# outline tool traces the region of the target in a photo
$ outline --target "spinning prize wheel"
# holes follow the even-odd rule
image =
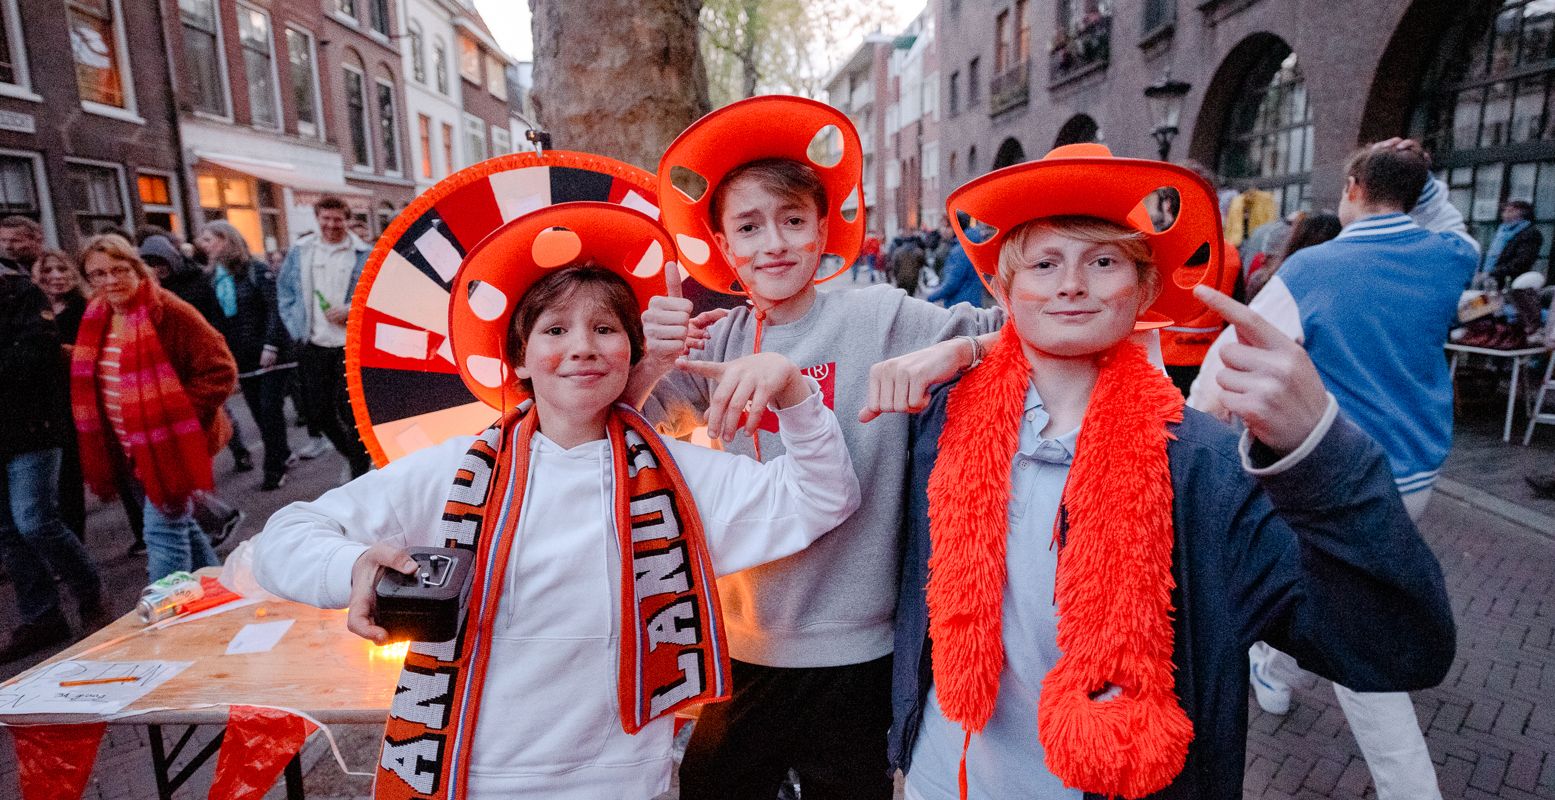
[[[504,223],[547,206],[576,201],[616,202],[658,219],[654,174],[602,156],[575,152],[551,151],[510,155],[488,160],[449,176],[412,202],[393,222],[377,244],[356,287],[348,329],[346,369],[351,404],[360,436],[378,466],[453,436],[477,433],[496,419],[497,411],[471,394],[458,373],[448,335],[452,283],[467,252]]]

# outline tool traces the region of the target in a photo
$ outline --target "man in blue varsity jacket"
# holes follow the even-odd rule
[[[1446,185],[1431,177],[1429,159],[1416,142],[1391,139],[1359,150],[1349,161],[1338,215],[1345,227],[1336,239],[1292,254],[1250,306],[1304,346],[1343,413],[1383,447],[1405,506],[1414,520],[1420,518],[1451,444],[1453,423],[1452,384],[1443,350],[1460,294],[1476,268],[1479,247],[1464,231],[1462,216],[1447,201]],[[1407,693],[1356,693],[1336,684],[1334,688],[1373,775],[1379,800],[1440,800],[1433,766]],[[1252,680],[1260,705],[1274,714],[1288,710],[1290,658],[1260,642],[1252,650]],[[1229,328],[1211,350],[1189,397],[1189,406],[1224,416],[1217,380],[1223,344],[1237,340]]]

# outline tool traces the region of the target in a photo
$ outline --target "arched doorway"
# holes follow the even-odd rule
[[[1026,161],[1026,157],[1022,145],[1012,137],[1003,141],[996,153],[992,168],[997,169]]]
[[[1085,114],[1077,114],[1066,121],[1059,131],[1053,144],[1054,148],[1070,144],[1100,142],[1100,128],[1093,118]]]
[[[1442,33],[1434,66],[1426,75],[1412,117],[1411,134],[1421,139],[1433,153],[1438,174],[1449,183],[1451,199],[1466,218],[1471,233],[1487,244],[1499,223],[1500,206],[1509,199],[1532,201],[1545,245],[1538,268],[1547,269],[1555,233],[1555,3],[1548,0],[1503,0],[1474,15],[1465,15]]]
[[[1237,46],[1222,64],[1211,90],[1218,84],[1226,94],[1219,105],[1222,123],[1208,130],[1219,131],[1213,144],[1216,173],[1239,188],[1257,188],[1271,193],[1281,214],[1307,207],[1313,152],[1312,110],[1297,54],[1280,38],[1267,33],[1254,35]],[[1203,139],[1196,136],[1196,150],[1202,152]]]

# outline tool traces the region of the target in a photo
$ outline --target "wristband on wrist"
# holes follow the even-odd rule
[[[971,345],[972,357],[970,363],[960,371],[963,373],[977,367],[982,363],[985,353],[980,341],[976,337],[969,335],[961,335],[955,338],[966,340]]]

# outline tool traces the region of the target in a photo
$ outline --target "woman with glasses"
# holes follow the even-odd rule
[[[219,407],[235,387],[237,367],[221,335],[192,307],[161,287],[129,241],[117,235],[100,235],[89,239],[81,258],[94,294],[83,317],[72,355],[71,395],[85,481],[97,496],[108,499],[120,492],[121,477],[132,477],[144,491],[144,516],[149,578],[154,581],[172,572],[219,564],[209,540],[193,518],[192,496],[213,489],[211,458],[232,432]]]

